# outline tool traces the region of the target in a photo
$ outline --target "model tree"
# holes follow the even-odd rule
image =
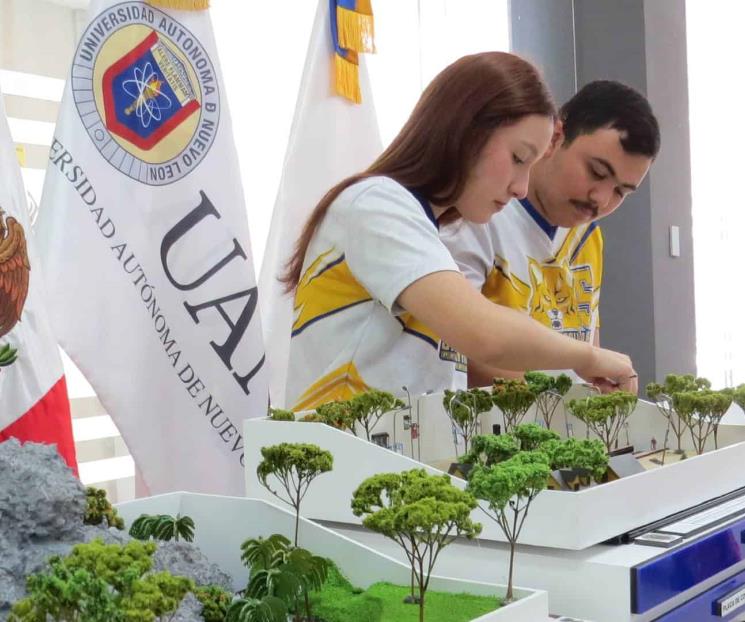
[[[535,395],[526,382],[497,378],[493,380],[492,391],[492,399],[494,404],[499,408],[503,415],[505,427],[505,432],[509,433],[520,423],[529,409],[535,401]]]
[[[364,517],[362,525],[391,539],[402,547],[409,561],[419,593],[419,621],[424,622],[425,598],[432,570],[441,551],[458,536],[473,538],[481,532],[481,525],[472,521],[469,514],[478,506],[475,498],[469,493],[454,486],[447,475],[437,476],[428,474],[422,469],[415,469],[407,472],[378,474],[365,480],[353,493],[352,508],[355,515]]]
[[[557,440],[561,437],[555,432],[542,426],[532,423],[517,425],[513,430],[512,435],[519,443],[520,451],[530,451],[538,449],[545,443],[552,440]]]
[[[478,429],[479,417],[482,413],[487,412],[493,407],[492,397],[488,392],[478,388],[467,390],[458,390],[454,392],[447,389],[444,392],[443,405],[457,435],[464,440],[464,453],[469,451],[469,443]]]
[[[556,411],[563,398],[572,386],[572,381],[570,377],[565,374],[561,374],[555,377],[541,372],[531,371],[525,373],[524,377],[528,386],[535,396],[536,409],[541,416],[545,424],[546,428],[551,428],[551,424]]]
[[[269,408],[269,418],[274,421],[295,421],[295,415],[292,410],[288,410],[276,408]]]
[[[350,401],[351,413],[352,419],[364,429],[369,442],[371,438],[371,432],[385,414],[404,408],[404,402],[396,398],[390,393],[374,389],[370,389],[362,393],[355,395]]]
[[[356,436],[355,421],[350,401],[346,400],[338,400],[319,405],[316,409],[316,417],[309,415],[304,418],[305,421],[319,421],[341,430],[348,430]]]
[[[84,524],[99,525],[105,522],[108,528],[114,527],[120,530],[124,530],[124,520],[118,516],[117,510],[113,508],[107,498],[106,491],[102,489],[98,489],[94,487],[86,487],[86,509],[84,517]]]
[[[239,610],[245,613],[260,609],[275,611],[282,610],[274,599],[279,598],[285,605],[285,617],[287,610],[295,612],[294,620],[302,620],[300,612],[304,608],[305,620],[313,620],[310,599],[310,592],[321,589],[328,576],[329,564],[327,560],[299,547],[292,547],[289,540],[279,534],[274,534],[267,539],[259,538],[246,540],[241,546],[241,560],[250,570],[248,584],[243,593],[245,602],[233,607],[234,611]],[[286,617],[281,620],[286,622]]]
[[[461,462],[465,464],[480,464],[484,466],[490,466],[507,460],[517,454],[520,450],[519,442],[514,436],[507,434],[501,435],[478,435],[473,438],[472,443],[471,450],[461,458]]]
[[[592,478],[598,483],[602,481],[607,473],[609,458],[605,445],[599,439],[580,439],[570,438],[565,440],[549,440],[541,445],[540,450],[547,455],[551,470],[566,469],[576,470],[582,473],[587,473],[587,479]],[[582,481],[583,485],[589,485],[589,481]],[[584,475],[579,478],[584,480]]]
[[[745,384],[741,384],[736,388],[732,391],[733,400],[741,409],[745,410]]]
[[[694,447],[698,455],[702,454],[707,440],[710,435],[714,434],[716,448],[716,432],[722,418],[732,404],[733,396],[730,390],[717,391],[709,390],[699,390],[701,391],[681,392],[673,394],[673,406],[681,419],[690,431]]]
[[[296,513],[294,543],[297,547],[300,510],[301,502],[313,480],[321,474],[332,470],[333,460],[331,453],[313,444],[293,443],[282,443],[277,445],[261,448],[262,459],[257,468],[257,476],[261,484],[271,493],[279,499],[293,507]],[[270,476],[276,478],[281,485],[284,493],[274,489],[269,483]]]
[[[600,437],[609,453],[616,446],[619,433],[628,418],[635,408],[637,401],[637,396],[621,390],[610,394],[593,396],[582,399],[570,401],[569,408],[576,417],[587,425],[590,430]]]
[[[510,545],[510,554],[507,589],[505,603],[513,601],[513,575],[516,545],[528,514],[531,503],[540,492],[547,487],[550,470],[547,456],[538,450],[532,452],[522,452],[507,460],[491,466],[476,465],[470,473],[467,490],[477,497],[486,501],[490,512],[485,512],[499,525]]]
[[[704,378],[698,378],[690,374],[683,375],[667,374],[664,384],[649,383],[646,388],[647,396],[656,404],[659,411],[666,419],[669,426],[676,438],[676,453],[682,453],[681,439],[687,425],[680,417],[674,406],[673,396],[678,393],[685,392],[693,392],[711,389],[711,382]]]
[[[188,542],[194,541],[194,531],[195,527],[193,519],[188,516],[182,516],[179,514],[175,517],[166,514],[158,515],[153,515],[141,514],[132,524],[130,528],[129,534],[133,537],[139,540],[147,540],[151,538],[164,541],[169,541],[173,539],[178,542],[180,538]]]
[[[88,543],[75,545],[67,557],[54,556],[49,559],[43,571],[27,578],[27,596],[14,604],[8,619],[14,622],[24,622],[40,620],[54,620],[96,622],[167,619],[172,617],[186,593],[195,589],[191,579],[174,576],[167,572],[151,573],[153,565],[152,556],[156,548],[153,543],[144,543],[134,540],[124,545],[104,543],[98,539]]]

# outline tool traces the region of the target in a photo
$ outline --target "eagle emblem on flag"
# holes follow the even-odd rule
[[[10,332],[20,319],[24,304],[28,293],[30,266],[28,257],[25,233],[19,222],[13,217],[4,218],[5,212],[0,208],[0,337],[4,336]],[[10,365],[16,360],[17,351],[8,344],[0,345],[0,368]]]

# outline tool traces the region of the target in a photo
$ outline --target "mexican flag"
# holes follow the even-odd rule
[[[2,98],[0,93],[0,442],[13,437],[22,442],[30,441],[56,445],[61,456],[77,474],[77,467],[69,403],[60,355],[47,316],[48,300],[45,296],[41,267],[32,237],[25,192],[14,146],[11,139]]]

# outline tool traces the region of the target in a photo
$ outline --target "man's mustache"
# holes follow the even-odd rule
[[[570,203],[574,206],[583,209],[587,209],[592,211],[594,217],[596,217],[598,213],[598,208],[596,204],[592,203],[575,200],[570,200]]]

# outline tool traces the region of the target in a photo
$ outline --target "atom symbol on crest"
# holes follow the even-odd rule
[[[160,112],[171,107],[171,99],[160,90],[163,83],[152,69],[152,65],[148,62],[142,68],[134,66],[134,77],[123,81],[122,86],[123,90],[133,98],[133,103],[124,110],[125,115],[130,115],[134,112],[144,127],[148,127],[152,121],[160,121],[162,117]]]

